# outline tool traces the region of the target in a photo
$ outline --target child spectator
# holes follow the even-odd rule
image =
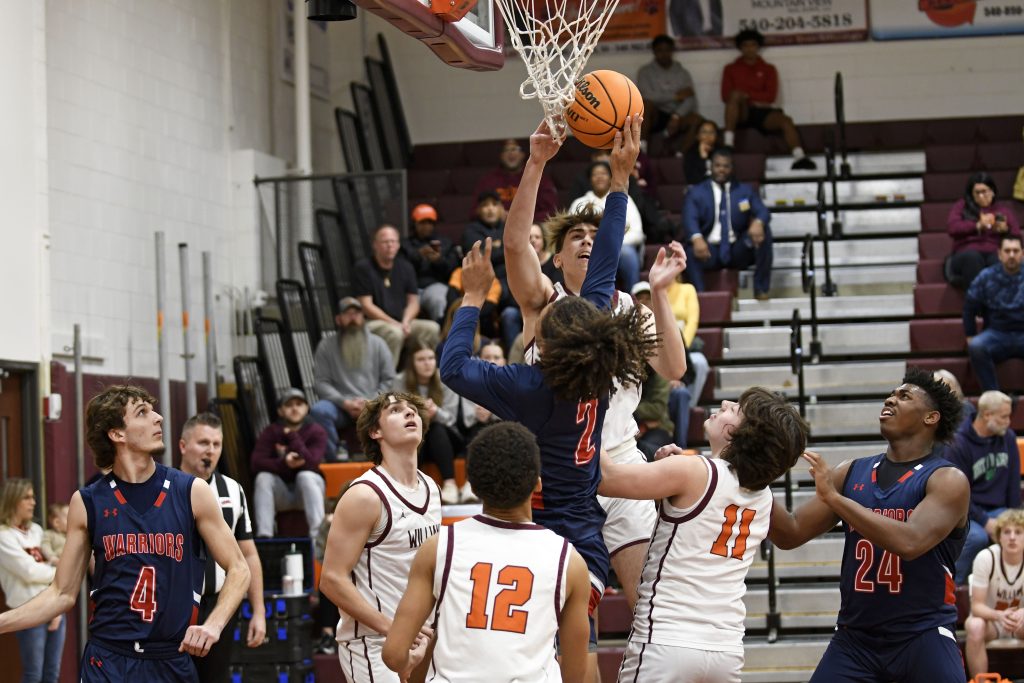
[[[989,671],[985,643],[1000,638],[1024,638],[1024,610],[1020,605],[1024,587],[1024,510],[1010,509],[996,517],[994,535],[998,542],[981,551],[975,558],[970,580],[971,592],[971,616],[964,622],[967,638],[965,650],[968,669],[972,676]]]
[[[67,520],[69,505],[65,503],[50,503],[48,507],[48,523],[50,528],[43,532],[41,549],[46,560],[55,566],[63,550],[66,540]]]

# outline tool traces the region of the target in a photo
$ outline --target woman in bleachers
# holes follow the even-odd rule
[[[946,276],[951,285],[960,289],[966,289],[982,269],[998,263],[999,242],[1002,235],[1007,233],[1019,235],[1020,229],[1013,208],[1004,203],[996,203],[997,189],[993,177],[986,172],[981,171],[969,175],[963,197],[952,206],[947,219],[948,233],[953,239],[952,252],[946,262]]]
[[[706,119],[699,126],[695,142],[684,152],[683,165],[684,174],[687,185],[695,185],[703,181],[710,175],[711,153],[718,145],[719,129],[716,123]]]
[[[432,462],[438,467],[442,479],[441,500],[443,504],[457,504],[460,500],[460,493],[455,480],[454,458],[457,449],[461,447],[461,441],[455,429],[459,396],[441,382],[434,348],[415,336],[410,336],[404,345],[402,355],[402,372],[394,378],[394,390],[418,394],[426,399],[426,409],[429,423],[419,455],[420,466],[425,462]]]

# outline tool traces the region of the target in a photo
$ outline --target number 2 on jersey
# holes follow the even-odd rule
[[[494,596],[490,630],[525,633],[529,611],[512,609],[525,605],[532,595],[534,575],[528,568],[520,566],[505,566],[498,573],[498,586],[508,586]],[[466,619],[467,628],[488,629],[488,607],[492,567],[491,563],[478,562],[471,570],[470,575],[473,586],[470,609]]]
[[[731,504],[725,508],[725,516],[720,533],[710,550],[710,554],[742,560],[745,552],[750,531],[750,526],[756,514],[756,510],[743,507],[740,517],[739,529],[730,553],[728,542],[732,536],[740,508],[736,504]]]
[[[861,562],[855,574],[854,585],[855,592],[875,592],[876,583],[887,585],[890,593],[895,594],[900,593],[903,580],[900,557],[891,553],[887,550],[883,550],[876,575],[876,582],[866,578],[867,573],[874,563],[875,546],[869,541],[862,538],[857,541],[855,548],[855,558]]]
[[[152,622],[157,608],[155,592],[156,588],[156,569],[152,566],[142,566],[136,584],[130,599],[130,606],[131,610],[139,613],[142,620],[146,622]]]
[[[575,465],[580,466],[589,463],[596,454],[596,449],[592,442],[592,438],[597,421],[598,399],[592,399],[587,401],[582,401],[578,405],[576,424],[585,424],[584,430],[578,442],[575,452]]]

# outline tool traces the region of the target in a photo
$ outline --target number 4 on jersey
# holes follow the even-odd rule
[[[152,566],[142,566],[136,584],[130,599],[130,606],[131,610],[139,613],[142,620],[146,622],[152,622],[157,608],[155,592],[156,586],[156,569]]]

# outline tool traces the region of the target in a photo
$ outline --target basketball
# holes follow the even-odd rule
[[[597,70],[584,75],[576,83],[574,102],[565,110],[565,120],[577,139],[589,147],[606,150],[612,146],[615,132],[622,129],[627,114],[643,114],[644,109],[642,96],[634,83],[623,74],[609,70]]]

